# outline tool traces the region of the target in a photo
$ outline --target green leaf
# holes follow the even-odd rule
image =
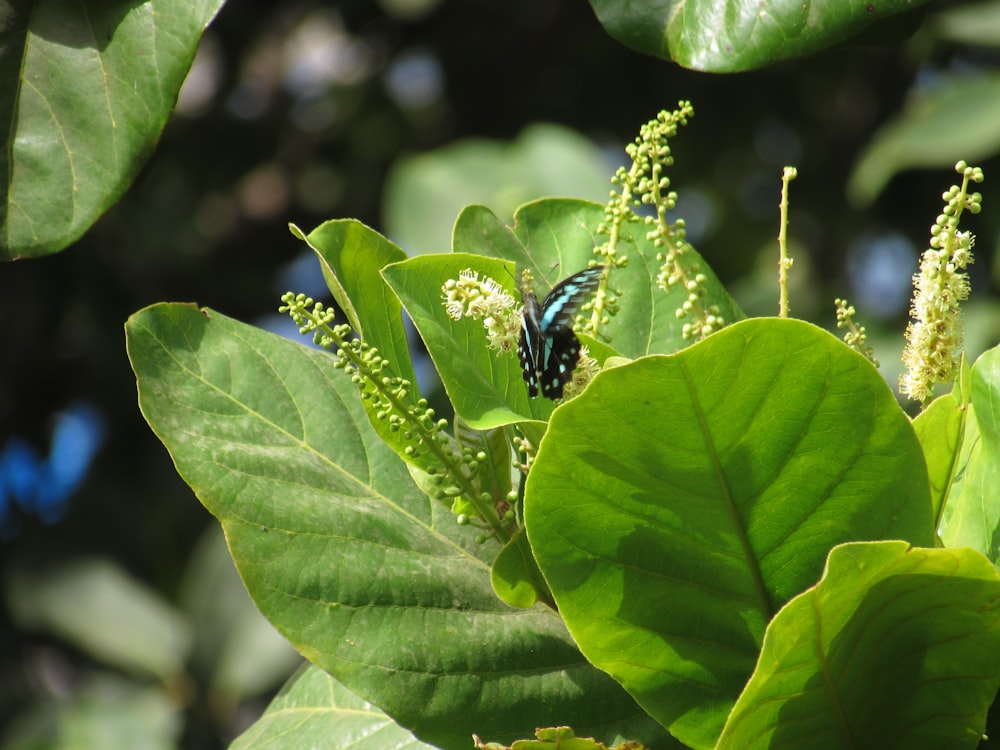
[[[936,528],[940,527],[944,507],[958,468],[968,409],[959,404],[954,394],[946,394],[936,399],[913,420],[913,426],[922,447],[927,465],[932,497],[932,505]]]
[[[928,0],[885,0],[877,3],[839,0],[782,0],[764,5],[734,0],[651,0],[624,3],[613,0],[590,0],[599,20],[611,36],[632,49],[678,63],[692,69],[715,72],[734,72],[754,69],[778,62],[814,54],[856,35],[878,22],[885,23],[894,16],[912,10]]]
[[[973,163],[996,154],[1000,147],[1000,74],[970,76],[944,76],[936,85],[922,90],[912,98],[900,115],[886,124],[873,138],[853,169],[847,188],[849,200],[856,206],[866,206],[872,203],[896,173],[913,168],[952,168],[960,159]]]
[[[381,271],[386,266],[406,259],[406,254],[394,244],[356,219],[327,221],[305,236],[296,226],[292,231],[309,245],[319,258],[325,278],[337,304],[344,313],[354,331],[392,363],[393,373],[415,383],[415,375],[403,325],[401,303],[381,278]]]
[[[481,321],[466,319],[453,321],[445,314],[440,287],[468,267],[502,285],[517,300],[515,270],[496,259],[514,262],[519,270],[530,269],[537,282],[539,297],[562,278],[587,266],[600,239],[592,233],[605,216],[603,206],[578,200],[554,199],[533,203],[518,209],[514,228],[505,227],[487,208],[469,206],[456,221],[454,247],[480,256],[463,253],[422,256],[386,267],[383,274],[415,323],[457,413],[476,429],[487,429],[525,420],[546,420],[554,407],[545,399],[529,399],[515,352],[499,356],[486,348],[486,337]],[[621,311],[599,332],[611,342],[591,347],[599,359],[614,353],[633,357],[652,352],[673,352],[686,345],[676,313],[686,296],[682,289],[663,294],[654,286],[660,265],[655,257],[656,249],[644,239],[636,243],[626,235],[618,250],[630,256],[628,267],[613,272],[610,285],[620,292]],[[743,316],[705,262],[700,261],[706,280],[706,304],[716,304],[725,320],[734,321]],[[638,223],[632,233],[644,238],[644,232]]]
[[[163,598],[126,574],[114,562],[100,558],[83,558],[72,560],[45,572],[14,570],[6,582],[10,610],[22,628],[43,630],[65,639],[98,660],[148,678],[151,674],[166,681],[183,673],[185,661],[191,649],[192,635],[189,623]]]
[[[534,554],[576,643],[591,661],[621,682],[676,737],[694,748],[711,748],[754,666],[767,622],[783,604],[819,579],[828,550],[844,541],[898,538],[929,546],[934,540],[926,465],[912,427],[878,372],[865,359],[826,332],[797,320],[754,319],[731,326],[674,356],[650,356],[601,373],[581,396],[555,411],[528,478],[525,494],[525,523]]]
[[[399,159],[387,175],[382,212],[387,232],[413,255],[447,251],[455,216],[469,203],[480,203],[491,206],[500,216],[511,217],[518,205],[545,196],[569,196],[600,201],[606,196],[613,167],[597,145],[573,130],[547,123],[536,123],[527,126],[514,141],[506,142],[478,138],[460,140],[433,151]]]
[[[470,268],[501,283],[505,277],[512,281],[512,268],[498,260],[457,253],[446,255],[424,255],[388,267],[382,272],[388,284],[402,301],[425,345],[456,413],[469,425],[477,429],[491,429],[527,419],[544,419],[552,412],[552,403],[545,399],[530,399],[524,386],[516,349],[500,354],[487,348],[487,337],[482,321],[466,318],[456,321],[447,316],[441,290],[446,280],[458,278],[461,271]]]
[[[291,231],[310,246],[318,256],[327,283],[339,308],[344,312],[351,326],[367,345],[376,349],[390,364],[382,374],[402,378],[411,383],[404,402],[415,408],[420,397],[402,318],[402,304],[382,278],[381,272],[387,265],[406,259],[403,251],[373,230],[355,220],[336,220],[325,222],[306,236],[294,224]],[[364,399],[363,403],[372,425],[380,436],[399,456],[419,469],[427,469],[435,463],[434,455],[426,451],[407,453],[414,443],[378,412],[371,399]]]
[[[419,741],[372,705],[357,697],[316,666],[305,666],[295,674],[271,703],[258,721],[229,745],[229,750],[298,750],[311,747],[350,748],[354,750],[383,750],[387,748],[414,750],[433,747]]]
[[[490,582],[489,559],[497,549],[474,543],[477,530],[458,526],[449,512],[417,490],[402,460],[378,438],[365,417],[354,386],[325,354],[189,305],[158,305],[135,314],[127,325],[128,353],[136,371],[142,412],[171,454],[178,471],[208,510],[220,520],[239,572],[258,608],[299,651],[361,698],[373,702],[419,738],[448,750],[467,747],[473,731],[506,740],[526,735],[525,729],[568,721],[603,739],[618,733],[648,741],[666,736],[618,685],[580,656],[559,618],[543,607],[515,610],[495,599]]]
[[[605,219],[603,205],[580,200],[548,199],[524,205],[516,212],[514,227],[506,227],[489,210],[479,206],[470,206],[457,218],[453,248],[515,262],[518,270],[530,269],[538,287],[539,297],[563,278],[586,267],[596,257],[592,250],[607,239],[596,234],[596,229]],[[612,271],[610,285],[619,291],[620,312],[599,332],[619,354],[633,358],[652,353],[672,353],[687,345],[681,334],[684,321],[677,318],[676,311],[686,299],[686,293],[678,288],[667,295],[655,285],[661,264],[656,258],[658,249],[645,239],[644,224],[626,224],[618,246],[619,255],[629,257],[628,267]],[[718,306],[722,317],[729,323],[744,317],[706,262],[692,250],[690,260],[698,263],[706,276],[704,304]]]
[[[717,748],[747,750],[777,747],[808,747],[814,750],[838,750],[849,747],[928,749],[976,747],[985,727],[987,712],[1000,683],[1000,577],[989,561],[971,550],[915,549],[900,541],[844,545],[832,550],[822,581],[783,608],[768,627],[760,659],[750,681],[733,710]]]
[[[6,180],[0,260],[35,257],[57,252],[79,238],[124,193],[152,151],[173,108],[204,29],[223,4],[218,0],[162,5],[152,2],[104,2],[83,4],[63,1],[36,4],[7,4],[0,25],[4,38],[1,70],[7,95],[2,102],[7,135],[3,170]]]
[[[501,600],[515,607],[526,608],[541,600],[551,604],[551,593],[548,589],[534,559],[527,537],[522,529],[505,546],[494,562],[491,571],[491,581],[495,592]]]
[[[941,537],[947,547],[969,546],[985,555],[996,564],[1000,558],[1000,347],[995,347],[981,356],[972,368],[972,413],[975,424],[965,431],[965,440],[968,445],[968,461],[958,494],[949,504],[954,503]]]

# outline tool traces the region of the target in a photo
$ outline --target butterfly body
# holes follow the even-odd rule
[[[523,375],[530,396],[535,399],[540,391],[544,397],[555,400],[561,398],[565,384],[569,381],[579,360],[580,343],[573,330],[573,320],[580,304],[596,288],[605,269],[601,265],[575,273],[555,286],[540,304],[530,288],[522,287],[523,319],[518,350]]]

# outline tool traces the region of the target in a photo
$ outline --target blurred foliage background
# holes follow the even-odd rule
[[[80,747],[221,748],[254,719],[299,660],[249,605],[214,524],[194,499],[138,411],[121,328],[128,315],[157,300],[192,301],[276,330],[289,331],[276,312],[280,292],[290,289],[324,297],[319,270],[286,228],[291,221],[308,230],[327,219],[355,216],[413,253],[448,251],[452,224],[462,205],[479,202],[508,217],[519,203],[544,195],[569,195],[604,202],[612,174],[639,125],[682,99],[692,100],[697,115],[672,144],[677,164],[671,175],[691,239],[751,316],[776,313],[777,219],[781,167],[799,167],[791,190],[792,314],[832,328],[835,296],[849,296],[870,334],[887,379],[895,387],[912,274],[958,157],[985,168],[985,211],[964,224],[978,236],[967,345],[972,357],[1000,339],[998,240],[1000,233],[1000,161],[1000,2],[938,3],[918,12],[905,39],[872,35],[805,60],[738,75],[701,74],[634,53],[608,37],[586,4],[564,0],[367,0],[338,2],[230,3],[211,25],[159,146],[131,189],[74,247],[50,257],[0,266],[0,474],[0,588],[0,747]],[[39,475],[52,479],[44,492],[30,482]]]

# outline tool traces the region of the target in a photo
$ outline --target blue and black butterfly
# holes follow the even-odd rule
[[[556,285],[540,305],[535,295],[526,285],[522,285],[523,319],[518,350],[523,377],[528,387],[529,396],[536,398],[540,389],[544,397],[555,400],[562,397],[564,385],[569,381],[579,360],[580,343],[572,328],[577,309],[583,301],[597,286],[605,269],[602,265],[577,272]]]

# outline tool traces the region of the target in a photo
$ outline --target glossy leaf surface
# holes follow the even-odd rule
[[[712,72],[733,72],[749,70],[815,53],[859,34],[878,22],[886,26],[880,37],[890,36],[895,23],[893,16],[911,11],[923,3],[918,0],[887,0],[883,2],[866,2],[862,0],[777,0],[764,3],[735,0],[644,0],[625,3],[614,0],[591,0],[591,4],[608,33],[622,43],[638,51],[676,62],[685,67]],[[904,32],[913,30],[910,21],[903,19]]]
[[[582,395],[554,412],[528,480],[525,497],[526,526],[536,558],[575,640],[589,659],[620,681],[652,715],[692,748],[711,748],[754,666],[766,625],[782,605],[819,579],[829,549],[844,541],[898,538],[929,546],[934,540],[927,472],[917,438],[880,375],[868,362],[827,333],[800,321],[756,319],[735,324],[672,357],[647,357],[601,373]]]

